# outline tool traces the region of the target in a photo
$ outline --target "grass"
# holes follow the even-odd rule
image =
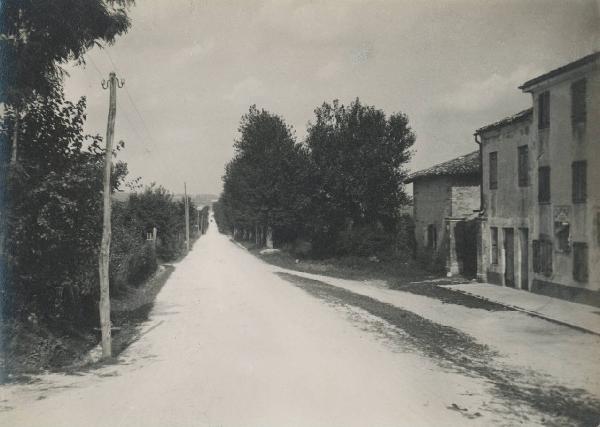
[[[453,291],[441,285],[446,285],[467,282],[471,280],[460,276],[450,278],[426,271],[416,260],[408,259],[393,259],[372,261],[364,257],[350,256],[320,260],[295,258],[292,254],[282,250],[276,252],[261,254],[261,249],[251,242],[239,242],[253,254],[269,264],[290,270],[338,278],[361,281],[378,280],[385,281],[390,289],[411,293],[437,299],[445,303],[454,304],[491,311],[508,311],[513,310],[505,306],[470,295]]]
[[[0,324],[0,334],[2,345],[0,356],[0,384],[12,382],[27,382],[31,380],[30,375],[44,371],[65,372],[74,372],[87,367],[86,356],[100,341],[100,332],[98,328],[91,328],[79,325],[73,325],[68,322],[56,322],[52,325],[40,323],[12,321]],[[148,317],[158,294],[175,268],[172,264],[162,264],[151,277],[139,286],[127,286],[111,297],[112,347],[114,361],[139,335],[139,327]],[[173,263],[177,263],[187,255],[184,251]],[[192,246],[198,238],[194,238],[191,242]]]
[[[253,254],[273,265],[292,270],[352,280],[363,280],[374,279],[391,281],[399,277],[409,278],[413,281],[436,279],[440,277],[426,271],[415,261],[407,257],[400,259],[370,260],[364,257],[349,256],[321,259],[298,258],[287,252],[282,251],[266,254],[260,254],[260,249],[250,242],[239,242]]]

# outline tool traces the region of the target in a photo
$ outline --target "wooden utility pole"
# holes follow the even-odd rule
[[[109,108],[106,141],[105,162],[103,182],[103,231],[99,259],[100,297],[99,307],[102,351],[102,356],[104,359],[112,357],[111,342],[110,298],[109,291],[109,272],[111,229],[111,175],[113,147],[115,119],[116,113],[116,92],[117,86],[122,87],[123,82],[119,83],[114,72],[111,71],[108,82],[103,81],[101,86],[105,89],[109,88]]]
[[[17,161],[19,134],[20,114],[18,108],[15,108],[15,114],[13,132],[12,136],[11,159],[10,163],[13,167],[16,165]]]
[[[187,190],[186,183],[184,183],[184,187],[185,209],[185,214],[186,236],[186,246],[188,253],[190,249],[190,239],[189,218],[189,206],[187,194]]]

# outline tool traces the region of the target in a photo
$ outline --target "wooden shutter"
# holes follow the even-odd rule
[[[518,178],[519,186],[524,187],[529,185],[529,170],[528,149],[527,145],[518,147]]]
[[[573,203],[585,203],[587,196],[587,165],[586,161],[577,161],[572,163],[572,199]]]
[[[580,282],[587,282],[588,278],[588,248],[586,243],[582,242],[573,242],[573,278]]]
[[[498,189],[498,152],[490,152],[489,155],[489,189]]]
[[[571,108],[572,122],[573,124],[582,123],[586,121],[586,80],[582,79],[575,82],[571,85]]]
[[[538,129],[545,129],[549,127],[550,123],[550,95],[548,91],[541,93],[538,97]]]

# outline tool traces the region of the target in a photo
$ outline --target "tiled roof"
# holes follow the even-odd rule
[[[477,134],[501,127],[523,120],[531,120],[532,116],[533,109],[529,108],[507,117],[501,120],[485,126],[481,128],[477,129],[476,134]]]
[[[410,183],[422,178],[437,176],[453,176],[474,175],[480,173],[479,151],[474,151],[474,152],[467,154],[420,171],[412,173],[405,181],[406,183]]]
[[[529,87],[545,80],[582,66],[595,61],[600,57],[600,52],[595,52],[591,54],[572,62],[541,75],[526,82],[518,88],[526,92]]]

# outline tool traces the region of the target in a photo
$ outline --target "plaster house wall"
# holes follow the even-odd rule
[[[563,287],[569,287],[592,291],[600,291],[600,81],[599,60],[597,56],[595,61],[544,80],[524,89],[532,94],[534,109],[533,113],[532,142],[537,163],[532,172],[533,183],[537,186],[539,166],[549,166],[551,171],[550,177],[551,199],[550,203],[543,204],[537,203],[537,191],[533,208],[533,228],[532,239],[543,235],[548,236],[553,240],[552,263],[552,274],[534,273],[532,287],[545,293],[570,292]],[[558,218],[569,222],[570,234],[570,242],[582,242],[588,245],[588,282],[581,282],[574,279],[573,272],[573,250],[558,250],[555,233]],[[571,83],[582,78],[586,78],[586,124],[573,126],[571,119]],[[572,199],[572,161],[587,160],[587,198],[585,203],[574,203]],[[550,123],[548,129],[538,129],[538,101],[540,94],[546,91],[550,93]]]
[[[427,177],[416,180],[413,184],[413,200],[415,227],[415,235],[417,250],[417,254],[421,255],[427,252],[428,248],[427,234],[429,225],[434,223],[437,233],[437,247],[433,253],[441,255],[445,240],[445,232],[444,219],[451,214],[451,177],[445,176],[438,176],[436,177]]]
[[[478,209],[480,201],[479,175],[454,176],[444,176],[423,177],[414,181],[413,188],[414,217],[415,221],[415,236],[417,247],[417,255],[429,254],[427,237],[429,224],[435,225],[437,234],[437,246],[434,253],[442,259],[446,259],[449,248],[448,224],[446,220],[450,218],[460,220],[473,215],[474,211]]]
[[[472,177],[455,178],[452,186],[451,187],[451,211],[450,216],[454,218],[462,218],[472,216],[475,211],[479,209],[480,201],[480,179],[477,175]]]
[[[483,193],[484,222],[481,232],[483,259],[483,280],[500,285],[511,285],[506,279],[505,272],[507,261],[505,244],[507,229],[512,230],[514,241],[513,245],[514,279],[513,285],[518,288],[529,289],[531,262],[530,230],[531,226],[530,216],[533,202],[532,155],[530,144],[531,120],[531,112],[522,112],[515,121],[508,120],[506,124],[491,125],[489,130],[478,131],[481,137],[483,169],[482,179]],[[528,186],[520,186],[518,174],[518,149],[523,146],[529,147]],[[490,188],[490,155],[493,151],[497,153],[497,189]],[[492,257],[492,230],[495,226],[498,231],[498,262],[494,263]]]

